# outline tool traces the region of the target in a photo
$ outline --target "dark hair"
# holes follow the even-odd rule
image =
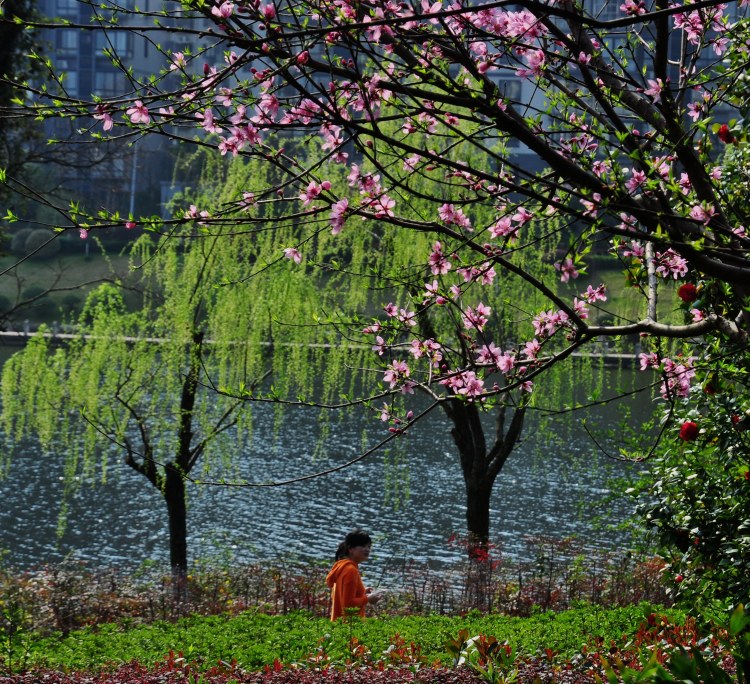
[[[372,540],[369,534],[362,530],[357,529],[348,533],[343,541],[339,545],[336,552],[335,558],[337,561],[347,557],[350,549],[354,547],[372,545]]]

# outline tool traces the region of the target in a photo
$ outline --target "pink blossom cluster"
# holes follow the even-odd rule
[[[660,388],[660,393],[663,399],[686,398],[689,394],[692,381],[696,374],[694,367],[695,358],[680,359],[676,361],[669,358],[659,356],[656,352],[642,353],[639,356],[641,370],[653,369],[659,371],[662,375],[664,380]]]

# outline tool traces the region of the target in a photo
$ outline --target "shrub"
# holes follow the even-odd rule
[[[50,259],[56,257],[60,252],[61,247],[58,239],[55,239],[56,234],[51,231],[44,229],[35,229],[30,232],[25,241],[24,246],[25,253],[35,259]]]
[[[27,252],[25,246],[26,240],[33,231],[32,228],[27,227],[18,229],[12,234],[10,244],[10,251],[13,255],[20,256],[26,256]]]
[[[712,378],[702,387],[696,387],[688,401],[670,407],[671,419],[651,465],[647,489],[650,500],[642,509],[647,521],[659,532],[665,560],[668,564],[666,576],[676,597],[693,605],[711,619],[718,619],[722,612],[747,601],[750,594],[750,517],[750,445],[746,433],[750,425],[750,415],[746,414],[747,381],[742,359],[731,375],[731,392],[729,376],[722,381]]]

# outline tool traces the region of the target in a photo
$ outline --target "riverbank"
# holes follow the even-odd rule
[[[91,569],[83,563],[72,561],[20,572],[0,568],[0,605],[15,605],[29,630],[41,634],[67,634],[79,629],[123,620],[131,625],[173,621],[187,615],[236,615],[246,611],[273,616],[302,610],[312,617],[326,618],[329,608],[329,591],[324,582],[329,564],[283,560],[274,563],[192,568],[185,584],[175,588],[172,577],[147,566],[135,573],[114,569]],[[669,605],[669,594],[662,577],[663,564],[658,558],[620,554],[566,555],[560,543],[539,548],[539,556],[535,564],[518,564],[489,555],[481,560],[464,560],[440,571],[415,562],[402,566],[398,575],[376,578],[365,576],[365,581],[387,591],[384,599],[373,610],[374,616],[460,616],[474,612],[524,617],[540,611],[562,612],[582,603],[610,608],[646,603]]]

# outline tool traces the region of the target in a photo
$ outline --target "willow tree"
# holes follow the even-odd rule
[[[234,238],[229,230],[206,230],[197,214],[191,227],[185,229],[194,240],[145,234],[131,246],[132,269],[140,275],[142,303],[134,309],[127,308],[121,283],[104,284],[91,293],[74,325],[79,334],[72,342],[61,344],[42,330],[4,364],[2,379],[3,424],[8,449],[28,435],[39,439],[46,458],[65,459],[66,484],[106,477],[108,470],[121,461],[161,493],[167,510],[170,563],[176,575],[183,575],[188,565],[186,485],[197,477],[227,478],[247,444],[252,429],[250,394],[259,387],[292,393],[303,387],[308,392],[316,377],[309,357],[316,349],[296,343],[297,326],[274,326],[274,320],[310,320],[323,300],[323,291],[299,269],[290,268],[288,261],[267,260],[270,236],[259,233],[253,242]],[[228,171],[225,164],[211,164],[205,173],[216,182],[213,193],[228,192],[238,171]],[[241,170],[244,178],[264,179],[264,169],[251,165]],[[231,396],[220,391],[222,384],[242,389],[242,397]],[[249,220],[268,209],[261,204],[246,211]],[[248,264],[262,273],[262,277],[248,277]]]
[[[568,358],[619,338],[642,339],[643,368],[660,374],[665,399],[686,396],[695,377],[707,372],[717,357],[715,340],[723,355],[747,342],[750,260],[746,217],[732,211],[733,198],[723,191],[716,146],[747,143],[733,120],[747,64],[745,2],[604,1],[593,3],[525,1],[511,8],[504,3],[283,0],[276,2],[166,2],[156,23],[140,21],[147,12],[104,1],[93,8],[94,22],[48,21],[46,29],[122,32],[150,46],[164,45],[160,72],[140,79],[131,75],[128,55],[108,51],[127,74],[127,90],[112,97],[70,95],[51,61],[49,84],[20,83],[27,97],[1,110],[17,116],[72,119],[90,139],[162,136],[215,149],[215,154],[264,160],[280,173],[258,194],[284,206],[285,223],[270,213],[248,227],[236,221],[239,197],[200,220],[218,229],[230,222],[252,242],[259,230],[272,232],[277,255],[307,274],[323,235],[346,241],[351,233],[364,233],[374,246],[388,230],[402,234],[401,249],[412,256],[397,277],[407,293],[397,301],[383,301],[385,313],[374,317],[370,301],[359,309],[360,327],[344,326],[351,341],[377,348],[373,358],[383,392],[406,398],[418,387],[440,404],[468,410],[541,385],[541,378]],[[518,304],[518,330],[501,344],[491,334],[498,310],[487,304],[493,288],[517,278],[534,297]],[[596,314],[605,303],[606,286],[586,271],[596,260],[620,271],[622,287],[633,287],[638,304],[633,313],[618,300],[606,318]],[[711,291],[688,321],[664,317],[658,301],[673,298],[675,282]],[[112,211],[88,216],[70,211],[59,229],[90,231],[128,221]],[[543,250],[556,280],[529,268],[525,254],[539,249],[541,237],[555,248]],[[390,429],[400,432],[414,424],[408,405],[383,412]],[[457,326],[434,327],[436,340],[417,308],[438,319],[450,309]],[[320,151],[309,161],[290,151],[295,138]],[[344,169],[346,188],[330,180]],[[139,223],[159,226],[147,216]],[[368,386],[361,400],[375,395]]]

